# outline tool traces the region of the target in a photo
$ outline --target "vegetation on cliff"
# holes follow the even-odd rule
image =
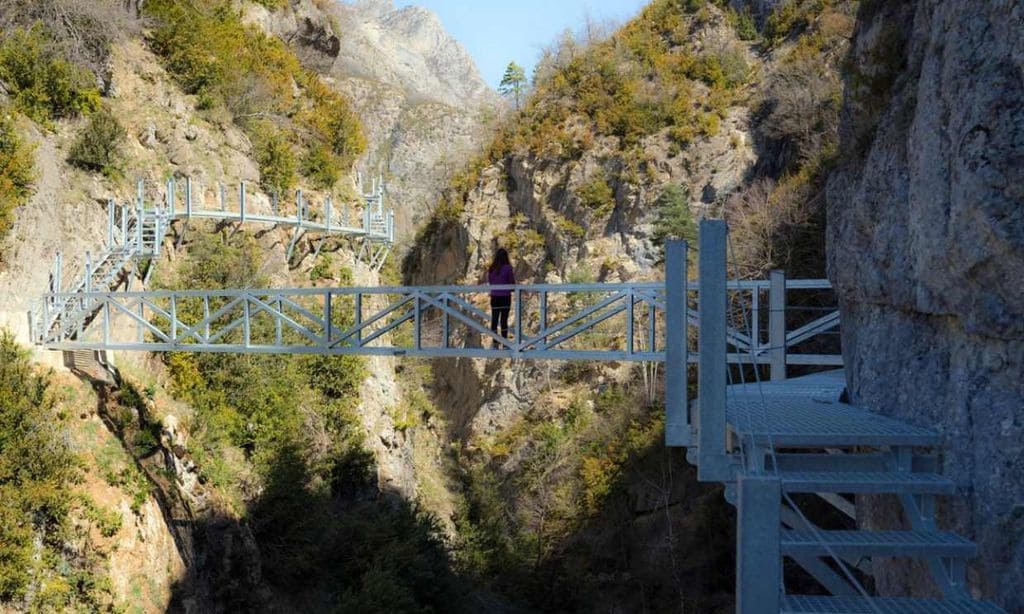
[[[836,146],[841,66],[857,3],[843,0],[796,0],[784,4],[758,25],[748,13],[733,11],[727,3],[702,0],[655,0],[635,19],[608,37],[566,38],[548,52],[536,73],[530,98],[497,128],[492,144],[453,181],[405,262],[405,271],[426,284],[444,238],[463,235],[472,252],[461,255],[467,278],[492,244],[512,249],[542,279],[555,272],[565,281],[605,279],[610,271],[625,279],[618,262],[607,263],[608,243],[615,243],[622,258],[634,257],[638,244],[650,240],[655,266],[657,247],[670,237],[695,238],[694,220],[701,215],[725,216],[731,223],[733,274],[757,278],[770,268],[784,267],[797,276],[824,273],[823,186]],[[519,596],[538,609],[568,611],[598,608],[714,611],[728,608],[732,586],[730,548],[708,545],[732,540],[730,510],[718,493],[698,486],[686,462],[662,451],[660,409],[648,401],[657,378],[639,371],[569,366],[550,372],[537,387],[516,383],[514,397],[537,395],[530,407],[505,409],[515,417],[485,436],[472,432],[461,441],[455,458],[463,502],[457,514],[458,560],[466,572],[502,595]],[[508,208],[508,225],[478,223],[480,212]],[[715,173],[731,173],[736,177],[723,192],[705,189]],[[729,164],[746,154],[743,162],[699,172],[703,154]]]
[[[35,611],[98,610],[111,606],[111,589],[103,565],[102,555],[92,544],[87,525],[75,520],[83,517],[106,521],[104,526],[116,529],[120,522],[73,489],[81,476],[81,462],[66,434],[68,415],[57,405],[58,395],[47,375],[38,372],[26,352],[17,346],[9,333],[0,332],[0,607],[13,606]],[[112,534],[109,528],[103,531],[107,538]]]
[[[30,197],[34,176],[34,149],[18,133],[13,119],[5,105],[0,104],[0,240],[4,237],[13,223],[13,211]]]
[[[203,475],[222,497],[222,513],[243,520],[252,531],[267,585],[277,598],[302,608],[389,611],[442,611],[458,601],[458,592],[433,521],[396,499],[376,500],[374,457],[365,447],[362,423],[356,411],[367,370],[365,358],[354,356],[298,356],[172,353],[166,357],[175,396],[189,403],[194,413],[189,423],[189,450]],[[258,244],[250,237],[203,233],[188,245],[187,257],[160,284],[171,289],[259,287],[270,285],[263,272],[268,266]],[[326,259],[314,269],[316,279],[351,279],[352,273]],[[219,598],[223,604],[258,604],[255,592],[243,585]],[[202,305],[179,302],[178,315],[187,322],[202,319]],[[274,336],[271,322],[256,318],[250,332],[252,340]],[[335,306],[336,327],[350,327],[351,309]],[[242,331],[231,331],[228,336],[240,342]]]
[[[149,33],[151,48],[163,58],[168,69],[186,91],[196,95],[200,109],[225,109],[252,139],[260,165],[263,188],[282,193],[296,186],[299,171],[318,188],[331,188],[367,146],[359,120],[346,99],[325,84],[318,75],[302,67],[298,59],[285,43],[253,26],[244,24],[237,8],[229,1],[199,2],[192,0],[150,0],[144,4],[144,13],[157,24]]]

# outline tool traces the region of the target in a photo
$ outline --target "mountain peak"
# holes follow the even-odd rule
[[[339,13],[345,23],[337,69],[342,73],[363,77],[401,88],[416,98],[435,101],[461,108],[478,107],[480,103],[497,101],[496,95],[484,82],[473,59],[463,46],[446,30],[437,15],[428,9],[416,6],[396,8],[392,0],[357,0],[351,3],[341,3]]]

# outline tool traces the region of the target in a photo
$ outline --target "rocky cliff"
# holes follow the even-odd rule
[[[455,179],[403,265],[408,284],[478,282],[497,246],[510,250],[520,280],[527,282],[612,282],[661,278],[661,238],[692,237],[692,221],[704,215],[726,215],[733,221],[737,274],[756,276],[767,267],[800,265],[802,271],[823,272],[820,230],[824,168],[834,144],[840,86],[837,66],[846,54],[854,4],[799,2],[781,36],[769,45],[748,22],[717,4],[656,1],[606,41],[566,41],[544,58],[538,82],[522,113],[508,118],[484,154]],[[527,594],[526,602],[543,609],[577,609],[725,611],[731,600],[731,512],[718,491],[700,486],[683,458],[663,449],[660,427],[659,372],[611,364],[521,364],[460,360],[435,362],[437,401],[449,424],[448,438],[461,454],[456,458],[463,507],[455,517],[461,554],[483,567],[484,576],[506,595]]]
[[[981,555],[970,571],[972,588],[1012,612],[1024,608],[1024,419],[1024,235],[1024,3],[1012,0],[973,2],[924,0],[893,3],[869,2],[861,7],[845,93],[842,150],[853,153],[829,181],[828,206],[829,273],[841,299],[844,353],[853,400],[881,412],[940,429],[945,436],[944,472],[956,480],[966,501],[941,510],[942,520],[973,536],[981,545]],[[923,590],[912,570],[888,566],[880,579],[882,588]],[[893,508],[877,501],[862,513],[867,524],[880,524]]]
[[[440,190],[448,179],[483,142],[485,125],[494,119],[503,106],[499,98],[482,80],[470,55],[447,31],[434,13],[414,5],[397,9],[391,0],[362,0],[352,3],[327,3],[300,0],[281,12],[258,14],[255,18],[296,47],[305,63],[335,80],[335,85],[352,100],[360,114],[370,142],[369,151],[359,165],[367,181],[378,173],[383,174],[398,223],[398,234],[410,237],[437,199]]]

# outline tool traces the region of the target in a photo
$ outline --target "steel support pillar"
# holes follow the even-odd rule
[[[670,447],[684,447],[692,444],[691,426],[688,421],[687,360],[688,329],[687,318],[687,241],[674,240],[666,243],[666,338],[665,399],[666,416],[665,425],[665,444]]]
[[[781,482],[777,477],[761,476],[739,476],[738,481],[737,529],[736,592],[737,614],[756,614],[775,613],[779,611],[781,587],[780,511],[781,501]]]
[[[726,318],[726,250],[727,228],[725,220],[704,220],[700,222],[699,241],[699,312],[700,318],[699,341],[699,459],[698,476],[700,481],[727,481],[731,479],[730,458],[726,450],[726,387],[727,383],[726,342],[727,323]]]
[[[773,269],[770,273],[769,306],[769,339],[770,379],[775,382],[787,379],[786,368],[786,352],[785,301],[786,283],[784,271]]]

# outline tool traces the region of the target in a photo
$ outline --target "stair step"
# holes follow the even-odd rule
[[[954,483],[944,476],[932,473],[886,472],[854,472],[779,472],[783,490],[792,493],[806,493],[823,492],[857,494],[879,493],[924,494],[954,494],[956,489]]]
[[[880,613],[889,614],[1005,614],[1003,610],[991,603],[964,599],[945,600],[883,597],[875,597],[868,599],[861,597],[836,597],[783,595],[780,613],[876,614]]]
[[[839,556],[861,557],[878,556],[907,557],[932,556],[966,558],[975,556],[977,549],[976,545],[960,536],[953,533],[926,531],[837,531],[783,530],[781,534],[781,548],[784,555],[828,556],[830,552]]]

